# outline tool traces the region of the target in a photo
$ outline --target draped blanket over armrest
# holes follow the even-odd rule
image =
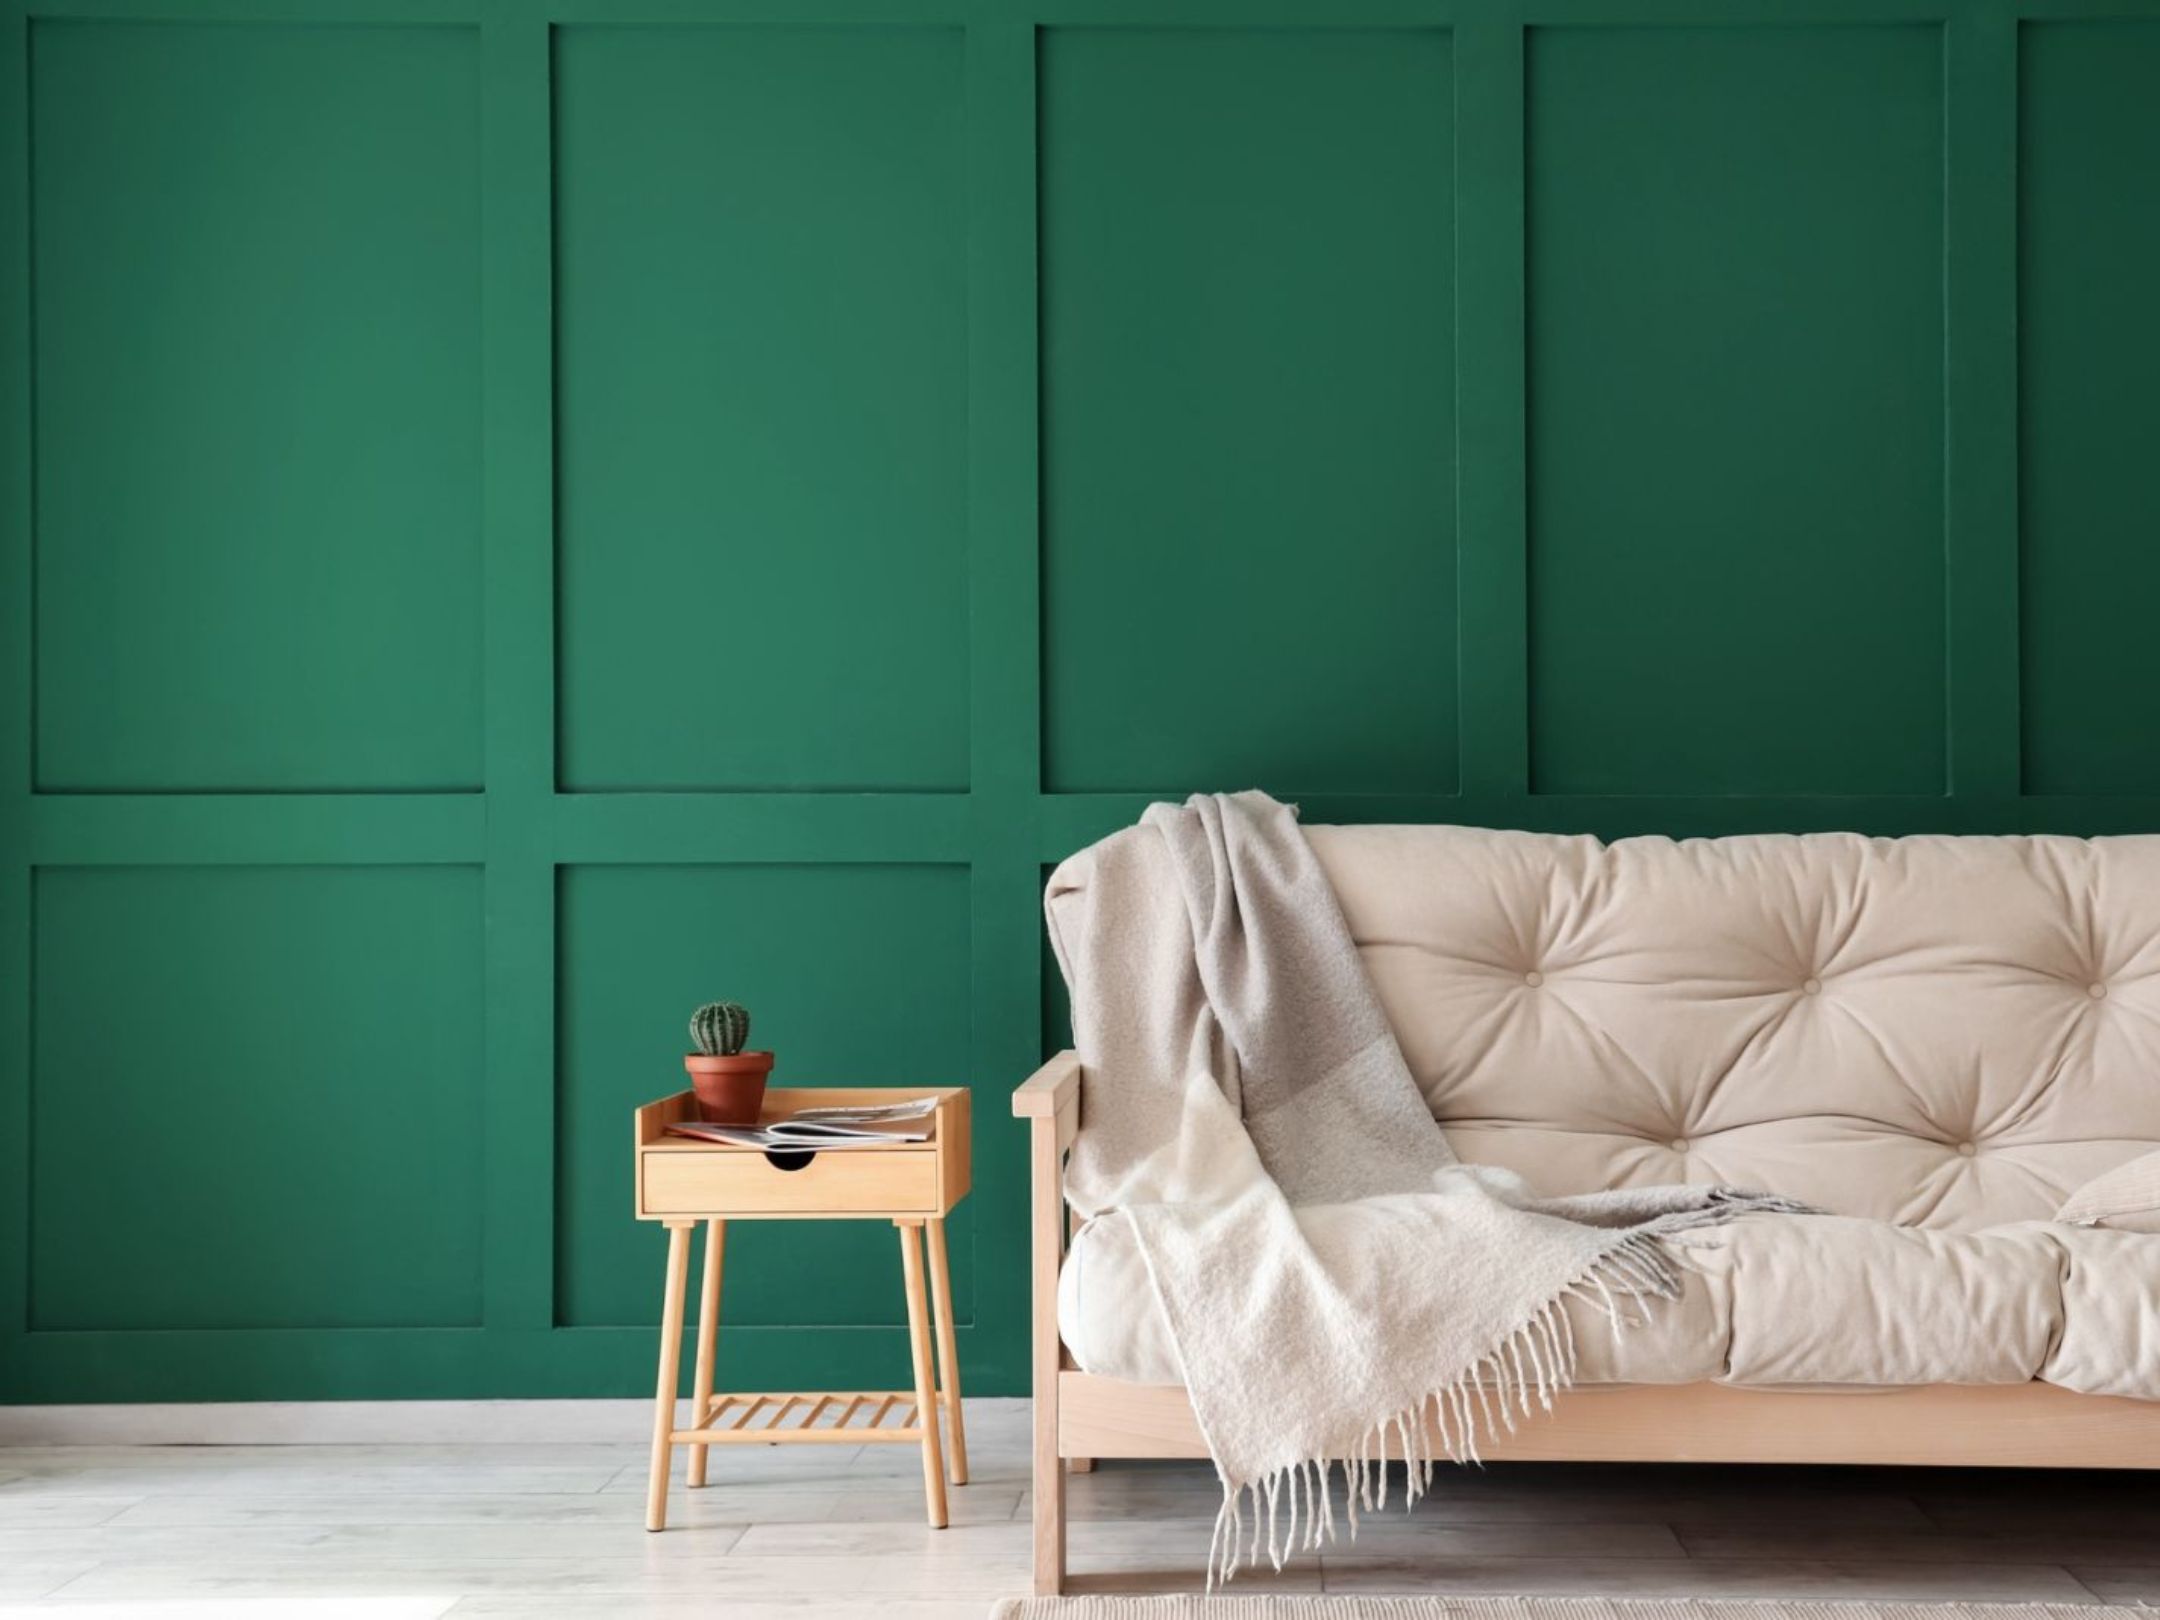
[[[1260,793],[1152,806],[1141,823],[1074,857],[1087,876],[1074,905],[1052,908],[1051,939],[1069,988],[1084,1078],[1082,1124],[1067,1171],[1067,1198],[1084,1217],[1119,1209],[1132,1222],[1225,1493],[1209,1563],[1211,1583],[1266,1550],[1271,1559],[1333,1535],[1338,1462],[1347,1520],[1384,1503],[1386,1455],[1409,1462],[1411,1499],[1425,1487],[1437,1455],[1470,1460],[1480,1434],[1518,1422],[1572,1381],[1573,1347],[1561,1303],[1568,1295],[1674,1297],[1679,1279],[1660,1238],[1748,1210],[1798,1208],[1774,1197],[1689,1185],[1541,1200],[1509,1172],[1459,1163],[1413,1081],[1327,881],[1288,808]]]

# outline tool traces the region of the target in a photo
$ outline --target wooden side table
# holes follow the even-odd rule
[[[948,1523],[938,1410],[949,1428],[951,1483],[966,1484],[967,1467],[944,1219],[970,1188],[970,1095],[964,1087],[914,1090],[776,1089],[767,1092],[763,1118],[768,1123],[807,1108],[889,1103],[910,1096],[936,1096],[933,1135],[927,1142],[779,1154],[667,1135],[667,1125],[697,1117],[693,1095],[684,1091],[635,1111],[636,1218],[664,1223],[669,1233],[647,1514],[647,1530],[663,1530],[673,1447],[688,1446],[687,1485],[703,1486],[710,1445],[907,1443],[920,1445],[929,1524],[940,1529]],[[914,1378],[912,1391],[715,1393],[713,1379],[726,1225],[732,1220],[889,1219],[898,1228]],[[675,1427],[691,1231],[701,1223],[706,1229],[690,1425]],[[929,1278],[927,1302],[921,1233],[926,1235]],[[932,1316],[938,1369],[932,1374]]]

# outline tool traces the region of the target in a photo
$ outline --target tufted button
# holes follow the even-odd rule
[[[2095,1000],[2103,999],[2107,994],[2107,987],[2104,983],[2094,982],[2088,986],[2088,995]]]
[[[1814,977],[1808,977],[1801,987],[1803,993],[1811,996],[1819,994],[1822,987],[1819,979]]]
[[[1536,988],[1542,985],[1545,979],[1542,973],[1536,970],[1531,970],[1524,975],[1523,982],[1527,987]]]
[[[1956,1145],[1956,1150],[1959,1155],[1970,1158],[1976,1155],[1977,1150],[1976,1143],[1969,1141],[1962,1141]]]
[[[1670,1147],[1673,1152],[1683,1154],[1690,1150],[1690,1141],[1684,1137],[1677,1137],[1670,1142]]]

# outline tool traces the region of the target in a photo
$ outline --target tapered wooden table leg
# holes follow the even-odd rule
[[[691,1223],[670,1221],[666,1290],[663,1305],[647,1515],[648,1531],[664,1529],[672,1445],[671,1437],[677,1399],[685,1288],[687,1284]]]
[[[934,1528],[944,1528],[948,1522],[944,1474],[940,1451],[939,1426],[922,1252],[917,1232],[922,1222],[896,1222],[901,1246],[927,1508],[928,1522]]]
[[[713,1392],[718,1318],[726,1229],[726,1222],[716,1219],[707,1221],[694,1372],[694,1402],[691,1427],[702,1428],[709,1419]],[[691,1489],[705,1485],[709,1447],[693,1443],[689,1448],[686,1483]]]
[[[963,1421],[961,1388],[952,1303],[950,1273],[944,1220],[929,1220],[926,1229],[939,1376],[939,1400],[949,1427],[947,1460],[950,1482],[957,1487],[968,1483],[968,1466]]]

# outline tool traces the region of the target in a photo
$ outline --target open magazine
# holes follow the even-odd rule
[[[929,1140],[934,1132],[935,1096],[884,1104],[804,1109],[784,1119],[757,1126],[724,1125],[692,1120],[667,1125],[667,1133],[737,1146],[766,1149],[823,1150]]]

